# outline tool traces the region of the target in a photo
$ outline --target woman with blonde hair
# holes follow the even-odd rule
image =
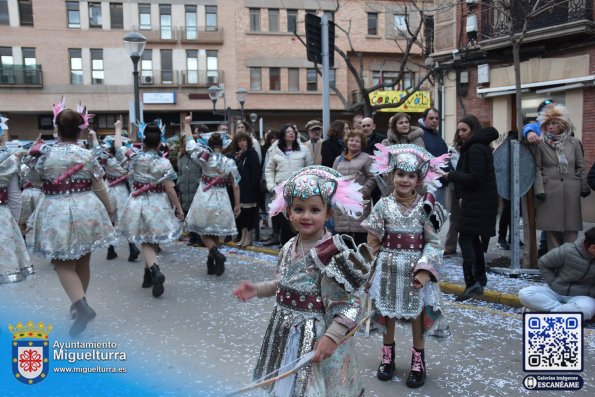
[[[580,197],[589,193],[584,166],[584,160],[580,141],[572,136],[573,126],[566,108],[560,104],[556,104],[545,109],[538,118],[543,138],[534,148],[536,167],[534,187],[536,198],[536,208],[537,214],[536,223],[537,229],[547,232],[548,249],[553,249],[567,242],[574,242],[578,235],[578,231],[583,229]]]

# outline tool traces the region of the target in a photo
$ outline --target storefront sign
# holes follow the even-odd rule
[[[384,112],[398,112],[419,113],[424,111],[431,106],[431,97],[429,91],[416,91],[402,104],[399,107],[378,109],[377,111]],[[369,94],[371,105],[398,103],[401,99],[407,95],[407,91],[375,91]]]
[[[152,92],[150,93],[143,93],[143,104],[176,104],[176,96],[175,92]]]

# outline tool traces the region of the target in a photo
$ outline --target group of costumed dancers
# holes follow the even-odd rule
[[[365,207],[359,185],[326,166],[311,166],[301,169],[276,187],[268,215],[285,214],[298,234],[281,248],[273,281],[242,281],[232,292],[241,301],[275,296],[276,301],[254,370],[252,387],[263,387],[274,396],[358,396],[363,393],[353,340],[349,338],[364,320],[372,319],[384,332],[377,378],[390,381],[395,375],[395,322],[410,322],[412,329],[411,368],[405,384],[413,388],[423,386],[426,376],[424,336],[446,326],[438,283],[443,251],[438,234],[447,213],[431,193],[438,187],[448,155],[436,158],[417,145],[378,145],[371,171],[394,182],[393,193],[380,199],[362,224],[368,231],[368,243],[357,246],[349,235],[331,234],[323,225],[337,211],[357,219]],[[159,247],[179,240],[185,218],[187,230],[199,234],[208,250],[207,274],[222,275],[226,258],[219,249],[222,237],[237,234],[235,219],[239,213],[239,175],[234,161],[222,155],[223,137],[213,132],[205,145],[192,137],[191,114],[184,119],[185,148],[202,169],[201,181],[186,218],[174,188],[176,174],[170,162],[158,152],[164,141],[164,128],[153,122],[138,127],[142,148],[126,145],[120,120],[115,124],[115,136],[101,146],[94,138],[94,150],[83,149],[77,143],[82,131],[88,128],[90,116],[82,105],[75,110],[64,109],[64,101],[54,106],[54,119],[59,141],[51,146],[38,140],[22,159],[22,168],[16,156],[4,146],[0,147],[0,238],[8,243],[0,245],[0,283],[19,281],[33,272],[27,248],[51,259],[63,287],[70,300],[73,322],[69,335],[79,336],[96,314],[87,301],[86,293],[90,277],[90,254],[98,248],[108,248],[108,259],[116,256],[113,244],[119,234],[130,243],[130,261],[142,254],[144,265],[142,288],[151,288],[154,298],[163,295],[165,278],[156,258]],[[230,201],[227,186],[233,189],[234,206]],[[22,193],[19,184],[21,173],[25,181]],[[26,226],[17,225],[25,216]]]

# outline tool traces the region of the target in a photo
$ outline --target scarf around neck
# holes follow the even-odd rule
[[[566,175],[568,167],[568,162],[564,153],[564,144],[570,136],[569,132],[564,132],[558,135],[547,132],[544,135],[544,142],[554,149],[556,153],[558,160],[558,169],[561,175]]]

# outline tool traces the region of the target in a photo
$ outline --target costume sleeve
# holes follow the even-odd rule
[[[18,222],[20,218],[22,203],[21,191],[19,187],[18,176],[15,172],[10,179],[9,183],[7,187],[8,193],[8,206],[10,210],[15,221]]]
[[[225,171],[233,178],[235,185],[238,185],[241,179],[239,172],[235,163],[235,161],[226,158]]]
[[[338,345],[347,333],[352,327],[345,325],[340,317],[335,317],[332,322],[330,326],[326,329],[325,336],[329,337]]]
[[[192,137],[187,137],[186,140],[186,144],[185,148],[188,153],[192,153],[197,147],[198,146],[194,138]]]
[[[276,280],[271,280],[267,281],[261,282],[256,283],[257,295],[260,298],[269,297],[274,296],[279,287],[279,282]]]
[[[438,282],[439,280],[439,271],[441,267],[443,259],[443,249],[440,238],[430,220],[426,220],[424,224],[424,238],[425,242],[422,254],[414,269],[414,273],[424,270],[428,271],[432,276],[433,281]]]
[[[382,239],[385,234],[384,214],[385,200],[381,199],[374,206],[370,214],[367,218],[361,225],[363,227],[370,233],[375,235],[378,239]]]
[[[355,326],[357,317],[359,313],[360,304],[359,299],[355,294],[348,293],[334,278],[323,276],[321,280],[321,293],[323,304],[325,308],[325,320],[327,324],[332,324],[334,320],[349,328]]]
[[[93,158],[91,161],[91,170],[94,178],[99,179],[103,178],[105,174],[105,170],[104,169],[99,162],[97,158]]]

